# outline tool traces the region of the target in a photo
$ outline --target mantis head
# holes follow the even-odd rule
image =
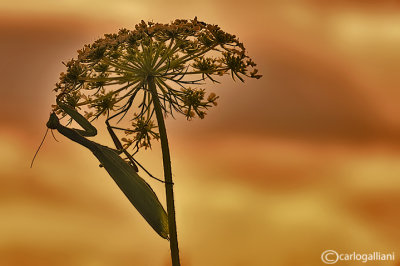
[[[55,113],[53,113],[55,112],[51,113],[48,121],[46,124],[46,126],[50,129],[57,129],[57,128],[59,125],[59,119]]]

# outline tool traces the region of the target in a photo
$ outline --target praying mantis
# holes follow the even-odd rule
[[[69,128],[60,124],[59,119],[55,113],[51,113],[48,121],[46,125],[49,129],[54,129],[67,138],[85,147],[91,151],[99,161],[101,165],[105,169],[132,204],[149,224],[162,238],[169,239],[168,218],[167,214],[157,197],[157,196],[148,183],[137,174],[138,169],[136,165],[137,162],[122,146],[107,120],[106,122],[108,130],[116,146],[117,150],[107,147],[86,138],[97,135],[97,129],[83,116],[75,109],[60,100],[61,94],[56,99],[57,106],[80,125],[82,129]],[[127,162],[118,155],[123,152],[131,162]]]

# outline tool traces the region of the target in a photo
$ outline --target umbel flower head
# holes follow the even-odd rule
[[[153,97],[149,89],[149,80],[155,83],[159,100],[165,115],[179,113],[190,119],[197,117],[204,118],[207,108],[217,104],[218,97],[213,93],[206,95],[205,89],[201,87],[207,79],[217,83],[217,76],[228,75],[243,82],[245,77],[260,79],[256,65],[246,54],[245,48],[235,35],[224,32],[216,25],[207,24],[194,18],[193,20],[176,20],[168,24],[162,24],[143,21],[132,30],[122,29],[116,34],[106,34],[101,38],[79,50],[77,58],[65,63],[66,71],[60,75],[60,80],[56,85],[55,91],[59,93],[60,100],[72,107],[79,109],[84,107],[86,118],[96,119],[103,115],[121,120],[125,117],[132,120],[133,129],[126,129],[125,133],[134,137],[123,138],[127,147],[134,143],[136,148],[143,147],[150,147],[150,140],[158,137],[158,133],[153,131],[155,127],[152,119],[154,114]],[[62,112],[56,105],[55,111]],[[125,116],[131,111],[132,115]]]

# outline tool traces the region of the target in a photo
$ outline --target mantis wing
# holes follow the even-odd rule
[[[109,148],[100,144],[94,143],[96,149],[92,150],[92,151],[113,179],[129,200],[139,212],[160,236],[164,238],[168,238],[168,220],[167,215],[163,207],[159,201],[156,195],[149,185],[136,173],[135,169],[121,158],[116,152]]]

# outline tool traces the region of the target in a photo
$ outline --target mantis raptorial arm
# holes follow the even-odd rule
[[[162,237],[168,239],[169,234],[168,223],[168,217],[163,207],[159,201],[156,195],[149,185],[138,175],[133,167],[122,159],[115,150],[92,141],[88,140],[85,136],[92,136],[96,135],[97,131],[85,118],[74,109],[63,103],[57,100],[58,106],[81,126],[84,130],[68,128],[60,124],[59,120],[56,114],[52,112],[46,126],[51,129],[55,129],[60,133],[71,140],[89,149],[93,153],[129,200],[155,231]]]
[[[64,103],[62,103],[59,99],[61,95],[59,95],[56,100],[57,106],[67,114],[81,126],[84,130],[78,129],[72,129],[74,130],[80,134],[81,136],[90,137],[97,135],[97,129],[83,116],[73,108]]]

